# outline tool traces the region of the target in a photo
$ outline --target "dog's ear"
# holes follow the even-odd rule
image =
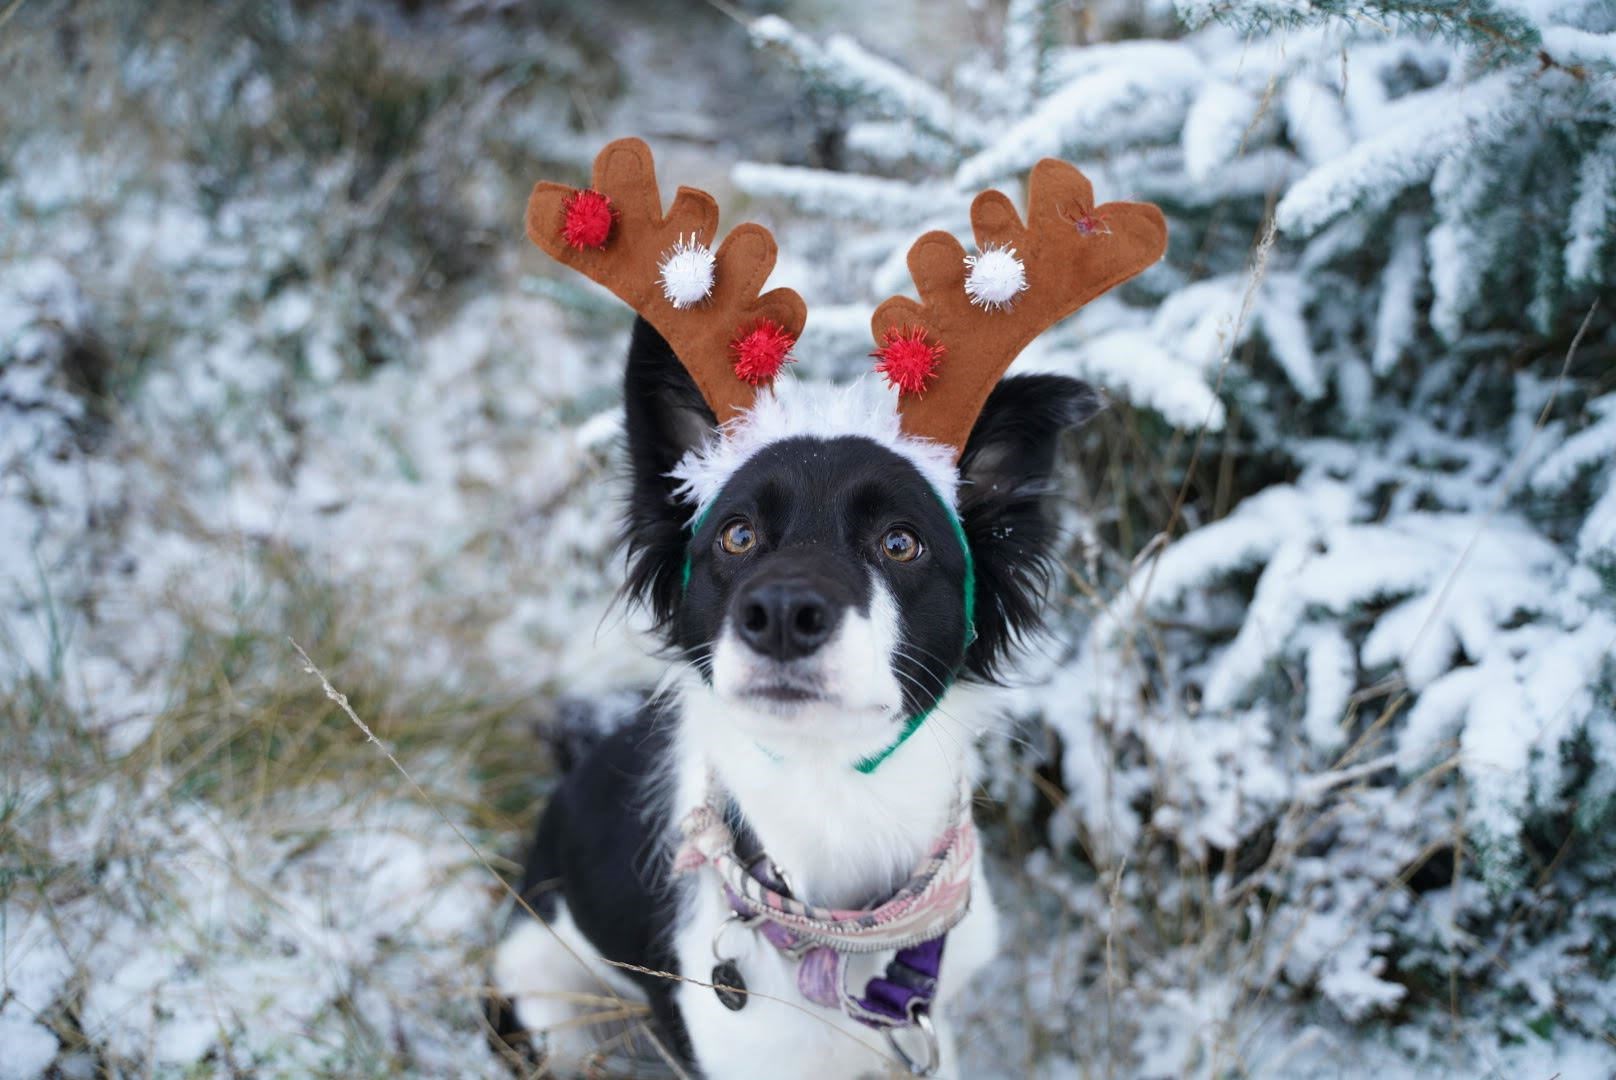
[[[706,440],[716,428],[716,419],[687,370],[661,335],[643,318],[635,319],[624,380],[624,411],[631,480],[624,530],[628,564],[625,592],[633,600],[647,603],[659,626],[667,622],[680,598],[682,569],[685,555],[688,507],[673,497],[678,483],[668,475],[686,452]]]
[[[1084,423],[1103,407],[1103,399],[1089,385],[1063,375],[1033,374],[1004,378],[990,393],[961,454],[960,519],[974,559],[976,576],[975,637],[966,654],[966,669],[977,678],[992,681],[1018,637],[1036,626],[1051,570],[1051,556],[1057,528],[1045,504],[1061,432]]]

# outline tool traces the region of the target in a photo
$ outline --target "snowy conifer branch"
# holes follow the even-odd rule
[[[1300,234],[1312,233],[1341,212],[1360,206],[1377,211],[1410,186],[1428,182],[1440,162],[1460,147],[1476,139],[1480,130],[1508,124],[1519,108],[1518,75],[1498,72],[1479,81],[1418,92],[1388,108],[1383,133],[1360,142],[1348,152],[1316,168],[1288,189],[1276,212],[1283,231]]]
[[[964,145],[978,145],[984,134],[973,117],[954,108],[945,94],[891,62],[875,55],[850,37],[834,34],[822,44],[797,31],[789,22],[777,16],[759,16],[749,27],[754,41],[786,58],[818,89],[880,118],[909,120],[930,134]]]
[[[1395,29],[1413,35],[1436,36],[1477,46],[1500,62],[1519,60],[1532,54],[1543,42],[1537,24],[1517,11],[1489,0],[1250,0],[1177,0],[1177,9],[1186,23],[1196,27],[1211,21],[1223,22],[1245,32],[1262,34],[1335,22]]]

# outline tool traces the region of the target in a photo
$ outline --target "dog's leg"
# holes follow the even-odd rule
[[[544,924],[523,912],[516,912],[496,951],[493,964],[493,987],[508,1003],[536,1054],[550,1070],[565,1076],[582,1069],[613,1030],[621,1030],[625,1009],[643,1007],[644,997],[629,979],[603,962],[592,944],[578,931],[564,903],[556,899]]]

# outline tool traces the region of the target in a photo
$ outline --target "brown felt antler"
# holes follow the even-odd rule
[[[994,189],[977,194],[970,213],[979,254],[970,258],[951,234],[935,230],[922,236],[911,247],[907,263],[919,291],[920,303],[898,295],[883,302],[871,318],[879,368],[899,390],[903,430],[962,450],[988,395],[1012,361],[1035,337],[1094,298],[1152,266],[1166,250],[1166,223],[1159,209],[1151,204],[1116,202],[1094,207],[1092,186],[1077,168],[1056,159],[1043,159],[1033,168],[1029,182],[1028,217],[1025,227],[1008,197]]]
[[[537,183],[529,200],[525,225],[530,240],[559,261],[605,286],[647,320],[667,340],[721,423],[751,405],[759,387],[771,381],[802,331],[807,309],[797,292],[782,287],[758,296],[776,261],[776,244],[769,230],[750,222],[733,228],[713,255],[719,216],[716,201],[705,191],[680,186],[671,207],[664,215],[649,147],[640,139],[626,138],[607,144],[595,158],[591,189],[581,190],[549,182]]]

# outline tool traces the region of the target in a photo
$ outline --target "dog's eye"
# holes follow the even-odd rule
[[[882,538],[881,547],[885,555],[894,561],[903,562],[912,561],[920,555],[922,547],[918,538],[909,530],[901,528],[891,528]]]
[[[750,523],[744,519],[737,518],[725,525],[720,534],[720,543],[724,551],[733,555],[743,554],[751,550],[756,544],[756,535]]]

